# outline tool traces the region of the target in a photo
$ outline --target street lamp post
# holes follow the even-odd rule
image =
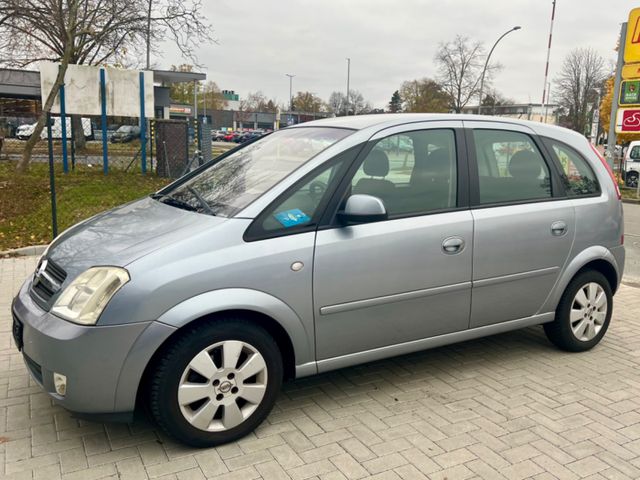
[[[350,114],[349,113],[349,100],[350,80],[350,64],[351,60],[350,58],[346,58],[347,62],[347,82],[346,103],[346,115]]]
[[[479,95],[479,99],[478,114],[481,114],[482,108],[482,97],[484,86],[484,80],[489,61],[492,54],[494,50],[497,45],[505,36],[514,31],[521,29],[521,26],[516,26],[501,35],[496,41],[492,47],[486,59],[484,67],[481,76],[480,88]]]
[[[293,111],[293,105],[292,86],[292,79],[296,76],[292,74],[285,74],[288,78],[289,76],[290,90],[290,110]]]

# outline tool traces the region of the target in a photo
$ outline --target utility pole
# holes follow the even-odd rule
[[[551,17],[549,38],[548,43],[548,47],[546,61],[544,81],[543,90],[542,103],[545,104],[545,100],[548,104],[548,93],[547,89],[549,68],[550,52],[551,52],[552,36],[555,14],[556,4],[556,0],[552,0],[552,12]]]
[[[350,64],[351,60],[350,58],[346,58],[347,62],[347,81],[346,102],[346,115],[349,115],[349,105],[350,77]]]
[[[551,84],[550,81],[547,85],[546,99],[546,103],[543,103],[544,109],[544,122],[542,123],[549,123],[547,122],[548,114],[548,108],[550,101],[551,88]]]
[[[294,109],[293,103],[292,88],[292,79],[296,76],[292,74],[285,74],[288,78],[289,76],[290,90],[290,111],[293,111]]]
[[[607,143],[606,158],[610,167],[613,168],[614,164],[614,160],[616,140],[616,121],[618,106],[620,95],[621,73],[624,62],[624,54],[627,30],[627,22],[623,22],[621,27],[616,70],[614,82],[614,88],[611,106],[610,124]]]

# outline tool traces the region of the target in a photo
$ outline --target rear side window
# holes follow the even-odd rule
[[[549,168],[533,141],[528,135],[518,132],[503,130],[478,129],[473,131],[478,166],[479,182],[479,197],[481,204],[508,203],[550,198],[552,194]]]
[[[600,194],[600,186],[594,173],[587,161],[572,148],[567,145],[552,139],[546,138],[543,140],[548,149],[553,155],[561,170],[561,178],[568,196],[580,196]]]

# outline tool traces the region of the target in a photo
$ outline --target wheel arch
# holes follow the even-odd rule
[[[280,300],[263,292],[241,289],[226,289],[204,293],[187,300],[175,306],[163,314],[155,323],[166,327],[172,331],[148,348],[147,360],[143,365],[135,355],[130,360],[129,355],[123,367],[116,395],[116,409],[123,410],[131,409],[143,399],[145,390],[144,386],[155,363],[164,350],[181,335],[186,327],[203,322],[210,322],[229,315],[240,316],[266,329],[273,337],[282,353],[286,379],[316,373],[313,329],[309,334],[300,318],[290,307]]]
[[[542,308],[541,307],[540,312],[544,312],[555,311],[564,292],[571,281],[579,274],[586,270],[593,269],[603,274],[608,281],[611,287],[612,293],[615,293],[620,283],[620,269],[614,256],[608,248],[601,246],[594,246],[585,250],[571,260],[569,264],[564,270]]]

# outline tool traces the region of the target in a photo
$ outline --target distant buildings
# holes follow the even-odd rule
[[[517,104],[497,105],[493,106],[489,105],[482,105],[482,115],[490,115],[542,122],[557,125],[559,117],[559,105],[555,104],[525,103],[527,104]],[[462,109],[462,113],[473,114],[478,114],[478,105],[467,106]]]

